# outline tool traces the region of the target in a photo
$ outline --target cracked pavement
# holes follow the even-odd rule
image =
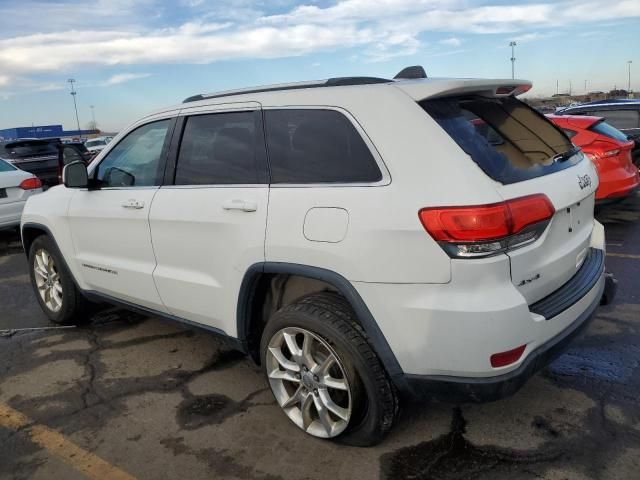
[[[396,427],[381,445],[366,450],[313,439],[294,427],[277,407],[259,369],[212,334],[113,308],[100,310],[86,327],[54,329],[40,312],[28,282],[26,263],[15,233],[0,230],[0,403],[26,415],[34,424],[43,425],[133,477],[141,479],[203,478],[252,479],[380,478],[385,479],[635,479],[640,471],[640,296],[637,277],[640,269],[640,195],[602,209],[597,216],[607,226],[608,270],[614,272],[621,283],[615,304],[601,308],[590,329],[562,356],[527,383],[514,397],[483,405],[405,404]],[[15,429],[0,426],[0,479],[73,479],[86,477],[24,433],[32,424]]]

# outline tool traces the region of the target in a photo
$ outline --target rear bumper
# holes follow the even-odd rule
[[[591,254],[581,270],[568,282],[550,296],[531,306],[532,311],[540,310],[539,314],[555,315],[547,318],[546,322],[554,322],[555,318],[587,297],[591,299],[571,324],[559,333],[529,353],[516,369],[500,375],[488,377],[467,377],[436,375],[406,375],[398,382],[405,395],[420,399],[431,399],[454,402],[483,402],[496,400],[513,394],[521,388],[529,378],[552,361],[564,351],[577,336],[587,328],[606,291],[609,303],[615,294],[615,278],[604,273],[604,251],[592,249]]]
[[[598,189],[596,193],[596,203],[605,203],[610,200],[618,199],[626,196],[640,186],[640,177],[638,169],[635,165],[631,164],[627,167],[621,167],[605,172],[600,175],[600,181]]]
[[[0,227],[7,227],[16,226],[20,224],[21,216],[26,201],[19,201],[6,204],[0,204]]]

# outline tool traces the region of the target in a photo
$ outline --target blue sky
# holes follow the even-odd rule
[[[75,78],[80,121],[83,128],[91,119],[92,104],[99,127],[115,132],[148,111],[176,103],[193,94],[255,85],[351,75],[392,76],[406,65],[422,64],[430,76],[507,77],[511,75],[509,40],[516,40],[516,77],[534,81],[530,95],[553,95],[558,80],[561,91],[584,92],[586,79],[588,90],[608,90],[616,86],[626,88],[628,60],[632,61],[632,90],[640,89],[640,0],[546,0],[526,1],[486,0],[270,0],[175,0],[170,2],[155,0],[64,0],[58,1],[0,0],[0,128],[61,123],[68,129],[76,126],[67,78]]]

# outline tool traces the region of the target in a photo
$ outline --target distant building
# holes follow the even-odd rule
[[[76,137],[94,135],[100,132],[97,130],[75,130],[65,131],[61,125],[45,125],[43,126],[17,127],[0,130],[0,139],[9,140],[24,138],[39,138],[62,137]]]

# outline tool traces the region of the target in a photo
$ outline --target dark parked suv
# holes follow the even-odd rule
[[[585,115],[603,117],[607,122],[623,132],[631,139],[636,141],[636,145],[632,155],[635,164],[638,165],[640,161],[640,99],[631,100],[617,99],[596,101],[566,108],[559,112],[560,115]]]
[[[58,183],[58,151],[57,144],[49,140],[41,139],[19,139],[0,143],[0,158],[6,160],[21,169],[32,173],[38,177],[43,184],[53,185]]]
[[[43,184],[51,186],[58,184],[59,180],[59,146],[62,141],[58,138],[51,138],[47,139],[21,139],[3,142],[0,142],[0,159],[4,159],[22,170],[29,172],[37,176]],[[91,160],[92,155],[82,143],[73,143],[72,145],[80,154],[87,164]]]

